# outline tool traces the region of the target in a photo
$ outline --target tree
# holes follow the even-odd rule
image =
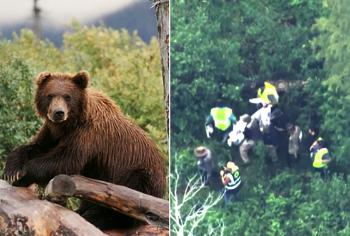
[[[248,104],[248,97],[256,95],[256,91],[249,91],[251,95],[243,96],[246,85],[252,82],[268,80],[284,80],[288,81],[305,80],[309,77],[316,77],[320,72],[319,63],[312,54],[311,39],[316,35],[310,29],[313,24],[322,11],[320,1],[293,0],[279,1],[274,0],[252,1],[202,1],[198,0],[190,1],[172,1],[172,34],[171,63],[172,111],[173,115],[171,120],[173,145],[182,146],[192,143],[194,139],[205,140],[205,133],[203,127],[204,120],[217,99],[222,97],[233,109],[235,114],[252,113],[253,107]],[[307,101],[301,89],[296,89],[293,94],[289,94],[282,99],[287,111],[293,116],[293,120],[297,119],[299,115],[306,112],[302,109]],[[289,106],[296,103],[294,107]]]
[[[350,83],[349,79],[350,73],[350,32],[348,27],[350,7],[348,1],[343,0],[339,1],[324,1],[324,7],[329,13],[318,20],[315,27],[320,31],[320,35],[314,40],[314,45],[318,57],[324,61],[325,71],[325,78],[322,82],[322,85],[311,91],[315,97],[322,101],[319,105],[324,121],[322,127],[323,134],[327,137],[327,140],[332,148],[333,154],[340,165],[338,166],[346,166],[350,164],[349,158],[350,152],[350,123],[348,117],[350,110],[348,105],[350,101],[349,88],[350,90]]]
[[[167,120],[166,125],[168,136],[169,134],[169,78],[169,42],[170,32],[169,34],[170,29],[169,18],[170,18],[169,13],[169,0],[154,0],[154,4],[156,12],[158,29],[158,36],[160,48],[161,56],[162,71],[163,83],[164,92],[165,108]]]
[[[239,1],[217,0],[213,1],[189,0],[172,1],[171,87],[172,91],[172,147],[171,170],[173,174],[175,167],[181,170],[180,179],[175,185],[173,176],[171,180],[171,192],[177,191],[180,205],[190,179],[181,177],[192,176],[196,170],[195,160],[192,153],[195,145],[207,145],[221,164],[232,158],[237,161],[235,153],[231,156],[229,149],[222,144],[206,139],[203,124],[209,110],[217,98],[224,98],[233,109],[235,114],[251,113],[256,108],[249,105],[246,98],[256,95],[256,90],[248,86],[258,81],[269,80],[273,82],[280,81],[295,85],[284,94],[280,93],[280,105],[292,122],[297,122],[307,137],[308,117],[313,108],[321,115],[321,134],[328,143],[330,151],[336,157],[337,171],[343,166],[343,172],[348,173],[350,146],[349,120],[345,116],[350,112],[348,104],[350,84],[347,78],[349,74],[349,32],[348,27],[350,7],[345,0],[335,1],[323,1],[326,5],[322,7],[322,1],[313,0],[285,0]],[[300,162],[296,162],[291,169],[276,168],[264,160],[266,151],[259,141],[252,154],[253,163],[248,167],[240,168],[243,186],[240,192],[242,200],[236,202],[224,209],[216,205],[209,210],[194,231],[197,235],[206,235],[212,226],[225,225],[224,235],[349,235],[349,178],[338,173],[331,167],[334,175],[327,181],[323,181],[318,174],[312,173],[307,145],[301,156]],[[198,203],[204,202],[209,193],[203,188],[192,201],[184,203],[184,209],[189,210]]]

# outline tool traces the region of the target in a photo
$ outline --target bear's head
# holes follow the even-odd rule
[[[76,119],[81,115],[86,101],[86,89],[88,85],[89,77],[88,73],[84,71],[81,71],[73,76],[69,74],[61,73],[55,73],[43,72],[39,74],[36,80],[37,86],[35,101],[37,112],[40,116],[46,118],[51,122],[57,124],[66,122],[67,120]]]

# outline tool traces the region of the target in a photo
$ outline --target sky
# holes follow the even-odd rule
[[[47,20],[54,25],[62,25],[70,22],[73,18],[83,23],[88,23],[100,18],[104,15],[120,10],[129,6],[136,2],[141,2],[138,0],[115,0],[117,1],[109,0],[38,0],[38,6],[42,9],[42,13]],[[33,16],[32,8],[33,10],[33,0],[0,0],[0,25],[23,21]]]
[[[149,41],[150,37],[156,35],[156,23],[151,1],[147,0],[38,0],[38,6],[40,9],[40,15],[35,17],[33,9],[34,0],[0,0],[0,36],[11,37],[12,32],[17,32],[22,28],[40,29],[44,37],[53,40],[56,44],[61,40],[60,35],[66,30],[73,20],[77,21],[84,25],[95,25],[103,23],[113,28],[126,28],[130,31],[137,30],[144,41]]]

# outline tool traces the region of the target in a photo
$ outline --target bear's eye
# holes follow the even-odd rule
[[[71,96],[69,95],[64,95],[64,99],[67,101],[70,101],[71,100]]]
[[[50,94],[48,96],[47,94],[47,99],[50,100],[52,100],[53,96],[54,95]]]

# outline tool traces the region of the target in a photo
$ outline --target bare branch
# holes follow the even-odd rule
[[[196,199],[201,195],[199,194],[207,188],[202,183],[198,175],[194,175],[188,179],[185,188],[182,193],[179,193],[180,189],[180,175],[176,165],[175,165],[173,169],[173,173],[171,176],[171,181],[170,198],[172,209],[170,217],[172,222],[172,232],[176,235],[194,235],[194,232],[196,229],[203,221],[212,208],[221,201],[223,197],[223,193],[218,195],[215,193],[210,192],[205,198],[200,204],[196,203]],[[219,231],[222,236],[224,231],[224,225],[221,219],[216,227],[211,226],[210,230],[213,231],[214,230]],[[223,228],[220,228],[221,225]]]

